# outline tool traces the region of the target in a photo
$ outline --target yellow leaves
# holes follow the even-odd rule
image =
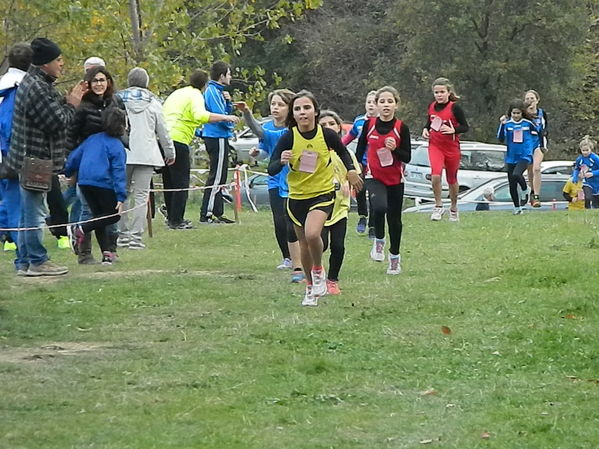
[[[105,24],[105,20],[104,17],[94,12],[92,15],[91,20],[91,25],[94,27],[99,27],[104,25]]]

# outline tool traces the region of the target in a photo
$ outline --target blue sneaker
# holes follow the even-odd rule
[[[299,271],[293,271],[292,274],[291,279],[291,283],[300,283],[304,281],[305,280],[305,276],[302,270]]]
[[[356,227],[356,232],[360,234],[364,234],[366,231],[367,221],[366,217],[362,216],[361,216]]]

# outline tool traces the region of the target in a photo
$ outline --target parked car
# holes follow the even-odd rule
[[[230,159],[234,166],[237,163],[245,163],[251,165],[256,165],[256,159],[250,156],[249,153],[252,148],[258,148],[259,142],[258,138],[249,127],[245,127],[240,131],[236,133],[234,137],[230,141],[230,145],[233,150]],[[261,124],[273,119],[272,117],[267,117],[265,118],[255,119]]]
[[[491,179],[503,177],[506,171],[504,161],[506,146],[466,141],[461,143],[461,154],[460,169],[458,173],[459,191],[463,192],[476,187]],[[405,190],[405,195],[424,198],[433,198],[430,165],[428,155],[428,142],[421,143],[417,146],[413,145],[411,162],[405,166],[405,177],[406,181]],[[541,166],[541,172],[548,174],[572,174],[572,161],[544,161]],[[443,197],[448,197],[448,186],[444,175],[442,181]]]
[[[514,206],[509,191],[509,186],[506,173],[501,177],[492,179],[468,191],[461,194],[458,199],[458,207],[461,212],[474,211],[478,202],[485,202],[484,192],[490,189],[494,192],[494,201],[489,208],[491,210],[513,210]],[[528,210],[552,210],[554,206],[558,209],[562,210],[567,208],[567,204],[564,200],[562,195],[563,187],[570,176],[561,174],[542,174],[542,185],[541,198],[542,206],[538,208],[527,207]],[[424,212],[431,213],[434,207],[434,203],[426,203],[405,209],[404,213],[419,212]]]
[[[268,175],[264,174],[254,174],[247,179],[247,184],[242,184],[242,204],[250,205],[247,197],[247,193],[249,190],[250,198],[256,207],[269,207],[268,179]]]
[[[458,175],[459,191],[463,192],[479,185],[491,179],[505,175],[505,165],[504,160],[506,148],[502,145],[496,145],[477,142],[466,142],[461,142],[461,160]],[[412,157],[410,163],[405,166],[406,183],[405,190],[407,196],[418,196],[432,198],[431,170],[428,155],[428,142],[424,142],[412,149]],[[443,196],[448,197],[448,186],[444,175],[442,179]]]

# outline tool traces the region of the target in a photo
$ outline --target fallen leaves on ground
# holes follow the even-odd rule
[[[420,393],[421,396],[436,395],[438,394],[438,391],[433,388],[432,388],[425,390]]]

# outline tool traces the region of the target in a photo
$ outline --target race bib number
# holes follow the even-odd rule
[[[523,143],[523,130],[521,129],[515,129],[513,132],[513,142],[516,143]]]
[[[316,166],[318,158],[318,153],[314,151],[305,150],[301,153],[299,171],[307,173],[314,173],[316,169]]]
[[[385,167],[389,166],[393,164],[393,156],[391,152],[386,148],[381,148],[376,151],[381,167]]]
[[[585,164],[581,164],[580,169],[580,171],[583,175],[587,173],[589,169],[587,165]]]
[[[435,131],[439,131],[442,125],[443,125],[443,121],[440,117],[436,116],[432,119],[430,128]]]

